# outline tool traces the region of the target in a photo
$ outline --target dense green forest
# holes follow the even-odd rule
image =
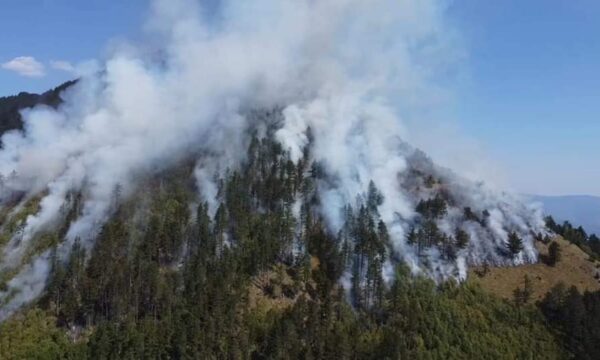
[[[413,274],[398,259],[393,280],[385,282],[381,270],[390,256],[388,232],[377,211],[383,197],[373,183],[360,203],[345,207],[345,224],[340,232],[332,235],[321,217],[315,182],[323,176],[319,164],[301,160],[297,165],[273,138],[271,127],[263,138],[253,134],[244,164],[218,178],[218,201],[214,204],[198,202],[191,161],[147,179],[132,196],[122,200],[119,189],[115,189],[114,213],[98,234],[94,247],[88,249],[84,240],[76,240],[67,259],[61,258],[57,247],[69,224],[81,212],[81,194],[72,192],[65,225],[37,237],[28,253],[32,255],[50,250],[53,259],[51,275],[43,296],[0,324],[0,359],[337,359],[507,359],[600,358],[600,293],[581,293],[563,284],[553,288],[539,304],[528,304],[526,287],[512,303],[495,297],[472,284],[440,283]],[[438,230],[435,220],[447,212],[445,198],[438,196],[420,202],[415,209],[421,215],[406,239],[420,251],[436,245],[449,260],[470,241],[466,233],[459,230],[451,237]],[[17,108],[40,102],[55,106],[59,101],[57,89],[39,97],[25,94],[1,100],[2,128],[20,128]],[[567,224],[558,225],[548,218],[548,228],[595,253],[597,238]],[[507,257],[519,252],[522,245],[516,233],[511,235]],[[17,216],[24,217],[38,206],[34,198]],[[3,225],[9,233],[18,230],[16,218]],[[464,217],[484,222],[467,208]],[[0,272],[0,287],[9,276]]]
[[[51,278],[44,296],[0,325],[0,359],[138,359],[142,358],[179,359],[319,359],[324,358],[357,359],[507,359],[598,358],[600,341],[598,294],[579,294],[575,289],[555,288],[538,307],[500,300],[472,285],[450,282],[439,284],[423,277],[412,276],[406,266],[398,264],[394,281],[386,286],[380,271],[387,256],[388,233],[376,210],[382,198],[373,185],[359,208],[346,207],[347,222],[340,234],[329,234],[318,212],[314,181],[320,176],[319,166],[302,161],[295,165],[277,142],[253,136],[246,161],[239,170],[230,170],[219,180],[219,204],[196,203],[191,163],[166,171],[148,180],[132,198],[121,201],[110,221],[104,225],[92,250],[87,253],[82,243],[76,241],[66,262],[55,254]],[[449,256],[469,239],[459,232],[454,239],[438,238],[428,222],[445,210],[441,199],[418,205],[424,221],[412,234],[427,247],[429,242],[447,242]],[[57,243],[46,239],[61,236],[60,230],[40,237],[40,244],[53,249]],[[294,203],[301,198],[300,216],[294,216]],[[349,282],[341,279],[349,272]]]

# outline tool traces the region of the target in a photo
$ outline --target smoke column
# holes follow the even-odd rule
[[[402,126],[401,113],[434,102],[442,90],[435,85],[438,74],[445,72],[462,51],[456,44],[456,34],[444,21],[444,0],[332,0],[328,1],[278,0],[221,1],[214,15],[209,15],[199,2],[191,0],[153,0],[145,29],[150,40],[144,44],[129,44],[114,51],[108,59],[87,71],[78,83],[63,94],[64,104],[57,110],[41,107],[24,112],[24,130],[4,134],[0,154],[0,172],[4,177],[0,199],[8,199],[13,193],[24,192],[26,199],[43,194],[39,212],[27,218],[22,233],[12,238],[3,251],[0,269],[20,269],[8,284],[9,290],[0,294],[0,319],[7,316],[42,293],[50,269],[48,253],[21,265],[27,245],[36,235],[60,222],[70,190],[84,193],[83,214],[72,223],[59,251],[64,257],[76,237],[90,248],[101,225],[110,215],[115,189],[121,187],[124,198],[135,189],[137,178],[163,169],[192,154],[200,154],[195,172],[202,196],[214,204],[215,188],[210,175],[238,163],[245,152],[245,132],[252,123],[245,115],[249,109],[283,107],[284,125],[275,135],[296,161],[307,142],[306,128],[310,127],[314,135],[313,159],[321,162],[334,181],[320,186],[323,206],[321,210],[333,232],[341,226],[340,208],[365,192],[372,179],[386,198],[379,210],[390,230],[394,251],[418,271],[421,264],[403,238],[413,216],[415,197],[403,192],[398,181],[409,166],[409,131]],[[466,259],[476,262],[480,256],[491,257],[493,247],[506,241],[506,225],[524,230],[543,227],[537,214],[525,220],[519,214],[531,213],[516,201],[483,189],[472,191],[474,185],[456,180],[453,185],[466,201],[491,210],[495,232],[492,244],[471,228],[474,245],[458,258],[463,279]],[[526,249],[518,262],[537,258],[530,239],[526,239]],[[438,269],[431,272],[447,277],[451,270]],[[448,222],[459,221],[449,213]]]

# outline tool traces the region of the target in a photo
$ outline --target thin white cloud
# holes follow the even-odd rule
[[[74,65],[67,61],[61,60],[52,60],[54,61],[50,61],[50,65],[53,69],[70,73],[76,73],[76,69]]]
[[[29,56],[20,56],[2,64],[1,67],[6,70],[13,71],[23,76],[30,77],[43,77],[45,74],[45,66],[33,57]]]

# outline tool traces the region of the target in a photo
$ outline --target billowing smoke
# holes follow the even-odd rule
[[[216,190],[212,176],[238,163],[245,152],[247,130],[255,120],[245,115],[254,109],[283,108],[283,126],[275,135],[297,162],[308,142],[308,128],[313,133],[312,160],[320,161],[331,180],[319,185],[323,216],[333,232],[342,226],[341,208],[366,192],[371,180],[385,197],[379,211],[389,228],[394,252],[418,271],[423,264],[405,240],[407,229],[415,217],[414,207],[421,195],[410,193],[400,185],[409,174],[415,151],[405,142],[411,138],[399,115],[435,103],[442,92],[435,84],[438,74],[443,74],[462,51],[456,45],[454,31],[443,22],[444,2],[435,0],[296,0],[222,0],[212,16],[195,0],[153,0],[146,28],[149,41],[142,45],[124,44],[99,66],[89,67],[78,83],[63,94],[64,102],[57,110],[40,107],[24,113],[24,130],[4,134],[0,154],[0,173],[4,176],[0,196],[5,203],[17,194],[25,194],[21,204],[41,195],[39,210],[27,218],[22,229],[5,245],[0,271],[18,271],[0,295],[0,318],[39,295],[48,277],[49,255],[27,260],[24,251],[37,234],[61,222],[72,191],[82,192],[84,201],[81,215],[71,224],[58,251],[64,255],[77,237],[90,248],[98,231],[114,209],[116,188],[123,198],[134,191],[138,180],[192,155],[199,159],[195,173],[201,194],[214,208]],[[506,242],[508,228],[523,233],[543,228],[539,217],[511,198],[462,181],[442,169],[434,170],[457,195],[456,203],[469,204],[474,210],[490,212],[488,230],[472,224],[465,227],[473,240],[451,268],[436,264],[426,271],[443,278],[455,275],[456,263],[460,269],[458,277],[465,278],[465,263],[497,259],[494,249]],[[525,238],[525,249],[516,262],[536,259],[530,236]],[[461,222],[459,214],[451,211],[439,225],[451,229]],[[436,263],[438,255],[432,249],[427,261]]]

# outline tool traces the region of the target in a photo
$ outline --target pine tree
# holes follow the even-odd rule
[[[461,229],[457,228],[455,234],[455,242],[458,249],[464,249],[468,247],[470,239],[468,233]]]
[[[77,322],[81,323],[83,319],[81,318],[83,301],[82,290],[85,273],[85,250],[81,245],[78,237],[73,244],[67,265],[65,275],[65,280],[61,286],[64,297],[64,302],[61,311],[62,319],[68,324],[73,324]]]
[[[200,246],[200,251],[204,252],[206,256],[215,256],[217,252],[217,246],[215,238],[211,230],[211,220],[208,214],[208,203],[204,202],[199,205],[197,211],[197,217],[196,221],[197,225],[197,230],[198,242]]]
[[[61,311],[64,294],[63,293],[63,284],[65,280],[66,272],[63,264],[58,256],[56,248],[54,248],[51,253],[51,268],[49,278],[50,280],[46,292],[46,298],[44,299],[47,304],[47,306],[54,310],[54,314],[58,315]]]
[[[430,220],[434,220],[442,217],[446,215],[447,211],[447,204],[443,197],[438,194],[434,198],[426,200],[422,200],[418,203],[416,207],[416,211],[422,215],[425,219]]]
[[[524,283],[523,288],[517,288],[513,293],[515,303],[517,306],[521,306],[527,304],[530,300],[533,293],[533,285],[531,280],[529,276],[525,274],[524,279]]]
[[[554,241],[549,245],[548,250],[548,265],[553,266],[555,266],[560,260],[561,256],[561,252],[560,245],[555,241]]]
[[[508,234],[508,240],[507,247],[511,256],[513,257],[515,256],[523,250],[523,244],[522,240],[515,231]]]
[[[367,209],[373,214],[377,214],[377,208],[382,204],[384,199],[381,193],[376,187],[373,181],[371,180],[368,185],[367,204]]]

